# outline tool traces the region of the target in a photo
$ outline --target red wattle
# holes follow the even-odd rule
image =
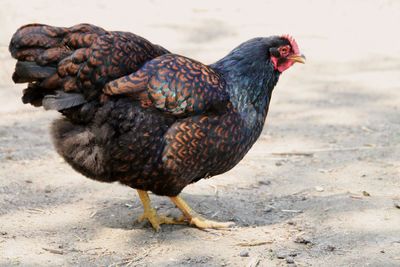
[[[294,63],[292,60],[287,60],[284,62],[279,64],[278,62],[278,58],[277,58],[273,56],[271,57],[271,61],[273,65],[275,70],[277,70],[282,73],[284,71],[291,67]]]

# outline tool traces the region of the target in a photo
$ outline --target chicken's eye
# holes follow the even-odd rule
[[[289,46],[283,46],[279,48],[279,50],[281,57],[287,57],[289,53],[290,49]]]

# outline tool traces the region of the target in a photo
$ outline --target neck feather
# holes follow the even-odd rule
[[[227,90],[230,96],[232,103],[244,119],[252,121],[252,119],[260,119],[264,121],[267,111],[273,89],[279,78],[280,73],[274,69],[272,62],[268,60],[243,56],[239,57],[232,53],[210,66],[223,76],[227,85]]]

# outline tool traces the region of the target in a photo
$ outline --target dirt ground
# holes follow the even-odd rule
[[[46,0],[27,1],[0,0],[0,266],[292,266],[400,266],[400,38],[398,32],[400,5],[399,1],[241,1],[236,4],[228,0],[218,1],[68,1],[58,2]],[[48,132],[49,125],[59,114],[23,105],[20,100],[22,85],[13,85],[11,77],[15,62],[8,55],[7,46],[12,34],[21,24],[39,22],[62,26],[88,22],[113,30],[123,30],[135,32],[178,53],[209,63],[215,61],[241,42],[253,37],[285,33],[293,33],[308,60],[306,65],[297,65],[283,74],[274,92],[269,115],[263,134],[243,161],[229,173],[186,187],[182,195],[198,211],[206,217],[222,221],[234,221],[236,225],[228,231],[203,231],[185,226],[163,226],[161,232],[155,233],[148,223],[135,222],[142,209],[135,191],[118,184],[105,184],[89,180],[74,171],[55,153]],[[161,214],[180,215],[166,197],[152,196],[153,203]]]

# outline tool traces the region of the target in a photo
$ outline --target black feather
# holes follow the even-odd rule
[[[29,87],[23,90],[22,102],[25,104],[29,103],[37,107],[42,105],[42,101],[44,96],[45,96],[45,92],[42,91],[34,87]]]
[[[56,110],[58,111],[77,106],[86,103],[86,101],[83,95],[82,94],[74,93],[66,93],[62,91],[56,91],[56,95],[46,95],[43,100],[42,104],[45,109],[48,110]]]
[[[56,68],[54,67],[44,66],[40,66],[38,65],[34,62],[22,61],[18,61],[16,65],[15,71],[12,78],[15,83],[21,83],[37,81],[37,80],[44,79],[51,76],[52,75],[56,72]]]

